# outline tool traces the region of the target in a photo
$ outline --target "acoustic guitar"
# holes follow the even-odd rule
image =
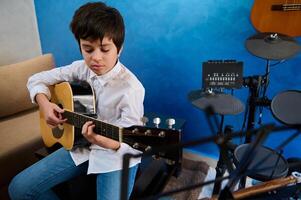
[[[280,33],[291,36],[296,37],[301,35],[301,0],[255,0],[251,12],[251,21],[256,30],[260,32],[273,32]]]
[[[117,141],[126,143],[134,148],[143,152],[150,150],[156,146],[170,145],[179,143],[181,137],[180,130],[175,130],[172,126],[160,128],[158,124],[153,126],[141,126],[121,127],[96,119],[95,99],[93,90],[88,83],[74,84],[70,84],[67,82],[63,82],[49,87],[51,94],[51,102],[55,103],[64,109],[63,117],[67,119],[66,123],[62,124],[55,128],[50,128],[46,122],[42,112],[40,112],[40,124],[42,137],[44,142],[47,147],[50,147],[57,143],[61,144],[67,150],[81,146],[90,145],[81,134],[81,129],[85,122],[89,121],[93,121],[95,125],[94,132]],[[158,156],[172,160],[178,160],[181,155],[181,151],[175,150],[176,151],[160,152],[156,155]]]

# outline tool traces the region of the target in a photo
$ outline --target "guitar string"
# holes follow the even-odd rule
[[[106,123],[89,117],[88,116],[80,115],[80,114],[68,111],[67,110],[67,114],[76,125],[82,127],[82,124],[85,123],[87,118],[90,119],[95,122],[100,122],[105,126],[106,126],[105,130],[107,130],[111,129],[111,135],[111,137],[109,137],[110,135],[109,135],[103,132],[105,132],[109,133],[107,131],[103,131],[103,128],[101,128],[102,124],[100,127],[98,125],[97,131],[99,131],[103,133],[106,136],[110,138],[115,140],[119,141],[119,135],[120,127],[119,127],[112,125]],[[128,143],[129,145],[135,143],[133,140],[124,138],[123,137],[122,142]],[[118,130],[118,134],[116,134],[116,130]],[[106,127],[110,127],[109,129]],[[75,116],[77,117],[74,117]],[[83,119],[85,120],[82,120]]]
[[[97,126],[97,130],[100,130],[104,135],[108,137],[109,131],[102,131],[105,130],[110,130],[111,128],[111,137],[115,139],[120,138],[117,136],[113,135],[114,133],[113,134],[114,129],[118,129],[119,131],[119,127],[109,124],[106,123],[87,116],[72,112],[68,111],[66,113],[77,126],[82,127],[84,123],[90,120],[94,122],[94,124],[95,124],[99,123],[103,125]],[[104,126],[105,126],[105,129],[101,128]]]
[[[86,121],[91,120],[96,124],[99,122],[100,126],[96,126],[95,128],[105,136],[120,142],[119,138],[120,135],[118,135],[123,133],[120,133],[120,127],[112,125],[90,117],[85,115],[83,115],[76,113],[68,111],[66,113],[77,126],[82,127],[82,126]],[[123,135],[121,143],[122,142],[124,142],[130,145],[130,146],[135,144],[136,142],[132,139],[128,139],[123,136],[125,135]],[[139,148],[140,147],[144,147],[149,146],[144,144],[138,143]],[[105,128],[102,128],[102,126],[105,126]],[[145,135],[143,134],[142,134],[140,135]]]
[[[300,10],[301,8],[301,3],[300,5],[299,0],[296,1],[296,0],[293,1],[293,3],[288,3],[288,0],[286,0],[286,2],[283,6],[283,10],[285,11],[289,11]]]

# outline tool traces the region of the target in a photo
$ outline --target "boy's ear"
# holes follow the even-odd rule
[[[118,53],[118,58],[120,56],[123,49],[123,47],[122,45]]]

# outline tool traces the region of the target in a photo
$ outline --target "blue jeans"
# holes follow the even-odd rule
[[[12,200],[38,199],[49,200],[59,199],[57,195],[53,192],[51,188],[58,184],[77,176],[84,174],[86,174],[88,166],[88,161],[76,167],[69,152],[62,148],[61,148],[28,168],[23,171],[14,177],[9,186],[9,195]],[[121,176],[122,170],[105,173],[97,174],[96,184],[97,196],[97,200],[116,200],[120,199],[120,190]],[[134,184],[135,177],[137,169],[137,165],[129,169],[129,189],[128,196],[129,196]]]

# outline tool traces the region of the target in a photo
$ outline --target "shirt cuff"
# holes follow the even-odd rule
[[[50,92],[48,88],[48,87],[37,86],[30,91],[30,96],[32,103],[37,104],[37,101],[36,103],[35,98],[38,93],[42,93],[46,95],[49,101],[51,97],[51,96]]]

